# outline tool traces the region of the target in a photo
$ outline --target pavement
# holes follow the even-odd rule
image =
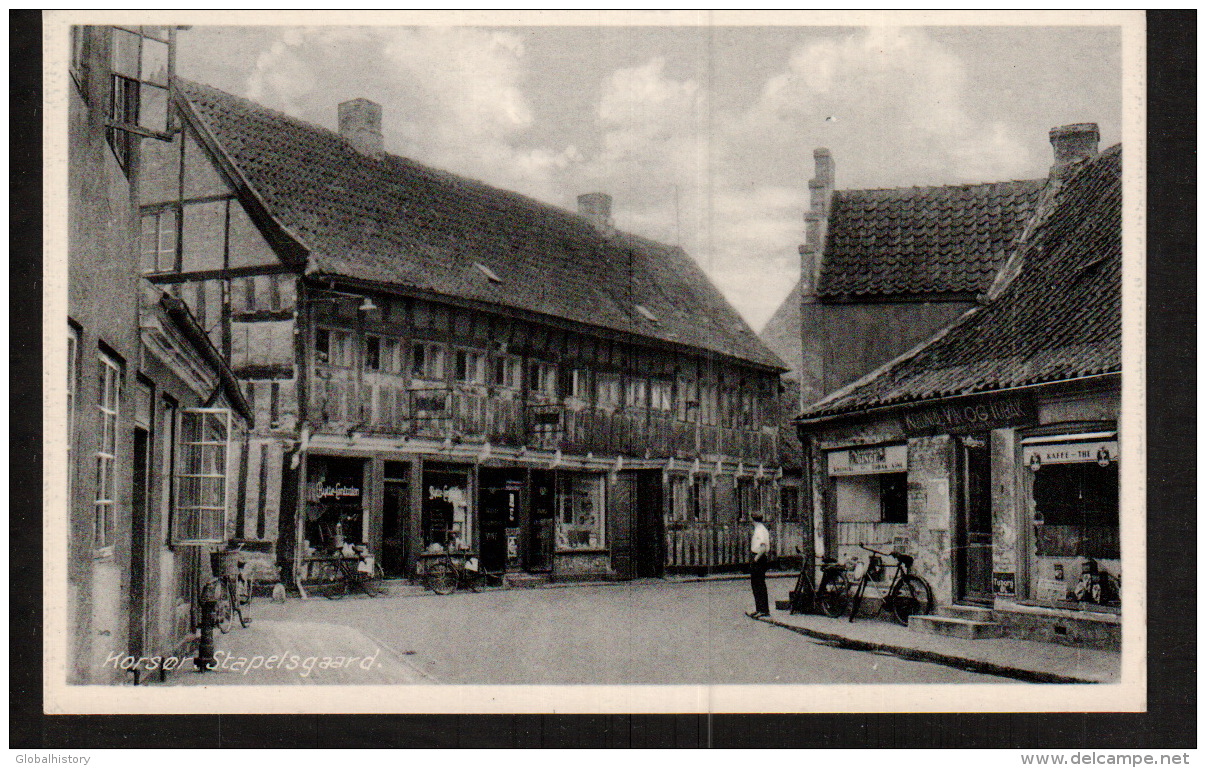
[[[199,675],[188,662],[167,676],[167,685],[397,684],[635,682],[658,683],[841,682],[944,682],[1008,680],[1049,683],[1110,683],[1120,679],[1120,654],[1009,638],[969,640],[923,633],[876,618],[840,619],[778,611],[756,621],[770,630],[756,638],[741,628],[756,626],[741,612],[748,609],[747,577],[731,574],[638,580],[625,583],[553,583],[527,589],[498,589],[442,597],[404,582],[391,583],[385,597],[350,596],[339,601],[290,597],[284,605],[257,600],[253,625],[218,636],[219,667]],[[780,573],[769,577],[772,598],[786,595],[795,574]],[[746,660],[751,642],[761,643],[761,660]],[[793,642],[781,629],[804,636]],[[488,660],[495,656],[508,660],[500,665]]]
[[[851,623],[846,616],[838,618],[807,614],[795,615],[775,609],[770,616],[756,619],[843,648],[889,654],[912,660],[936,663],[985,674],[996,675],[1029,682],[1052,683],[1112,683],[1120,680],[1121,662],[1120,653],[1005,637],[973,640],[937,635],[915,630],[878,618],[860,618]]]

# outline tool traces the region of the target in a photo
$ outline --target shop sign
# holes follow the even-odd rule
[[[900,472],[907,472],[907,445],[882,445],[833,450],[828,452],[828,472],[830,476],[843,476]]]
[[[1025,445],[1023,449],[1023,459],[1026,465],[1036,471],[1044,465],[1095,462],[1103,467],[1118,460],[1118,441],[1096,441],[1077,443],[1058,443]]]
[[[1011,572],[995,572],[993,576],[994,594],[1004,596],[1016,596],[1015,574]]]
[[[323,483],[319,483],[317,488],[318,494],[320,500],[330,500],[357,499],[360,495],[360,488],[336,482],[332,484]]]
[[[920,409],[902,414],[902,423],[905,433],[911,435],[942,433],[954,433],[985,430],[1034,422],[1035,416],[1033,401],[1026,398],[1008,398],[962,404],[948,404]]]

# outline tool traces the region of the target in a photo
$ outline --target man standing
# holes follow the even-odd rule
[[[746,614],[752,618],[770,617],[765,576],[767,570],[770,538],[768,530],[762,521],[761,513],[753,513],[752,518],[754,524],[750,544],[751,556],[751,587],[755,602],[755,612]]]

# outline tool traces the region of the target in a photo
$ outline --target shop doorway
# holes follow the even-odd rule
[[[636,577],[659,577],[663,576],[665,559],[664,544],[665,538],[663,520],[663,488],[661,471],[642,471],[637,473],[635,515],[636,563]]]
[[[406,574],[408,559],[408,525],[410,502],[410,488],[408,480],[408,465],[400,462],[386,462],[383,490],[382,519],[382,540],[380,556],[380,564],[384,575],[389,578],[399,578]]]
[[[479,469],[480,559],[482,567],[489,571],[515,571],[520,569],[519,547],[521,494],[524,485],[522,473],[514,470],[488,469]]]
[[[527,540],[525,570],[534,573],[547,573],[551,571],[552,565],[555,518],[555,472],[546,470],[532,470],[531,475],[531,501]]]
[[[959,450],[960,498],[956,550],[956,582],[960,601],[972,603],[991,603],[993,594],[992,585],[992,547],[991,467],[988,432],[958,438]]]

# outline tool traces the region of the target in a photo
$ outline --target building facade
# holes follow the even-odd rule
[[[284,580],[301,584],[323,578],[322,559],[337,538],[366,545],[390,577],[415,577],[433,546],[463,546],[479,553],[483,566],[522,578],[633,578],[679,569],[733,568],[747,561],[748,518],[755,510],[778,519],[778,375],[782,367],[684,252],[615,229],[608,195],[582,195],[575,214],[384,152],[380,106],[360,98],[338,105],[339,132],[322,129],[202,85],[177,80],[173,104],[183,129],[173,142],[157,145],[142,188],[143,268],[146,279],[186,301],[230,361],[257,416],[239,481],[232,535],[272,546]]]
[[[138,247],[140,223],[137,194],[142,144],[170,140],[167,101],[175,32],[163,27],[74,27],[73,31],[68,114],[68,284],[66,415],[68,490],[67,617],[70,630],[68,680],[73,683],[114,683],[131,678],[120,658],[172,654],[187,642],[196,624],[196,589],[209,572],[203,548],[225,538],[226,480],[248,410],[232,373],[184,305],[140,278]]]
[[[843,561],[859,555],[859,543],[908,552],[916,557],[916,570],[933,585],[938,604],[988,608],[994,625],[1015,636],[1116,649],[1120,642],[1123,549],[1120,536],[1119,473],[1121,366],[1121,148],[1096,154],[1096,125],[1076,125],[1052,130],[1057,165],[1033,215],[981,304],[919,347],[810,405],[797,423],[810,455],[817,548]],[[1077,144],[1077,152],[1061,152],[1066,141]]]

